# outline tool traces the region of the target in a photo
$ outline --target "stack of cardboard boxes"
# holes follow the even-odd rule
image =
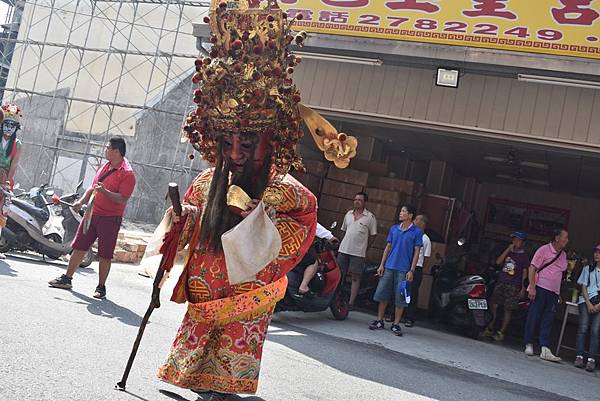
[[[345,169],[339,169],[324,160],[305,160],[306,173],[294,173],[293,175],[316,195],[319,202],[318,220],[323,226],[330,227],[335,222],[340,229],[346,211],[353,209],[353,200],[357,192],[366,192],[369,198],[367,207],[376,217],[378,224],[378,234],[373,245],[368,251],[367,260],[373,263],[379,263],[385,248],[388,230],[397,220],[400,207],[406,203],[417,204],[422,192],[422,185],[411,181],[387,177],[388,169],[386,164],[359,160],[353,160],[350,167]]]
[[[304,159],[305,172],[292,171],[291,175],[293,176],[312,192],[318,199],[320,194],[323,183],[323,179],[327,174],[329,167],[329,163],[325,161],[321,161],[308,159]]]

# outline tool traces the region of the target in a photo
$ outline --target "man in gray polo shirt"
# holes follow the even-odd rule
[[[352,309],[360,287],[360,280],[364,270],[366,251],[371,244],[377,232],[377,225],[375,215],[365,208],[365,204],[369,198],[365,192],[360,192],[355,195],[354,202],[354,209],[347,212],[345,216],[341,229],[345,234],[339,248],[338,262],[343,271],[349,273],[352,279],[351,292],[349,303],[350,308]]]

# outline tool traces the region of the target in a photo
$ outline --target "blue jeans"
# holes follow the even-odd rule
[[[536,295],[534,301],[530,304],[526,321],[524,338],[525,344],[533,344],[534,333],[537,327],[540,326],[540,333],[539,338],[540,346],[546,347],[550,347],[550,337],[558,300],[558,294],[540,287],[536,285]]]
[[[579,309],[579,325],[577,335],[577,343],[576,347],[577,351],[577,356],[584,356],[585,350],[585,343],[589,326],[591,321],[591,330],[590,347],[588,357],[591,358],[596,359],[598,350],[600,331],[600,313],[597,313],[590,315],[584,302],[578,305]]]
[[[394,299],[395,307],[402,308],[406,308],[408,304],[405,299],[403,294],[398,291],[398,287],[401,281],[405,281],[407,272],[385,268],[383,277],[380,277],[373,300],[379,303],[389,303],[391,299]]]

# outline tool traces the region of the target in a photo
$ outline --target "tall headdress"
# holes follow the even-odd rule
[[[5,104],[1,106],[2,114],[2,118],[0,118],[0,122],[7,120],[11,120],[15,121],[20,124],[23,114],[21,109],[18,105],[14,104]]]
[[[300,16],[290,20],[279,7],[276,0],[212,0],[210,18],[205,16],[205,22],[209,23],[212,31],[210,57],[196,59],[196,72],[191,80],[199,86],[194,93],[194,101],[198,106],[188,117],[184,126],[184,135],[208,162],[215,163],[217,155],[217,143],[219,136],[228,133],[256,133],[269,136],[273,153],[273,166],[278,174],[286,174],[292,166],[299,170],[303,165],[295,147],[303,134],[301,122],[305,121],[318,147],[325,153],[325,157],[341,168],[348,166],[350,160],[356,153],[357,139],[339,132],[316,112],[302,105],[299,91],[291,79],[294,68],[302,60],[289,51],[289,46],[293,43],[301,45],[307,33],[292,34],[291,27]]]

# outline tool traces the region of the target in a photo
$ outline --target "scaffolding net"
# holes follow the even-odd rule
[[[0,40],[0,92],[4,103],[15,103],[22,107],[24,115],[19,135],[23,143],[23,151],[15,179],[24,189],[47,183],[58,191],[71,192],[81,179],[88,186],[102,160],[105,144],[110,136],[123,136],[128,144],[127,156],[137,175],[136,189],[129,203],[125,218],[134,222],[157,223],[164,211],[166,186],[169,181],[174,181],[185,187],[199,170],[205,167],[199,159],[190,160],[191,147],[180,142],[180,129],[185,115],[193,108],[191,81],[195,59],[198,54],[192,24],[201,20],[208,11],[209,1],[177,0],[102,1],[84,0],[2,0],[7,7],[6,18]]]

